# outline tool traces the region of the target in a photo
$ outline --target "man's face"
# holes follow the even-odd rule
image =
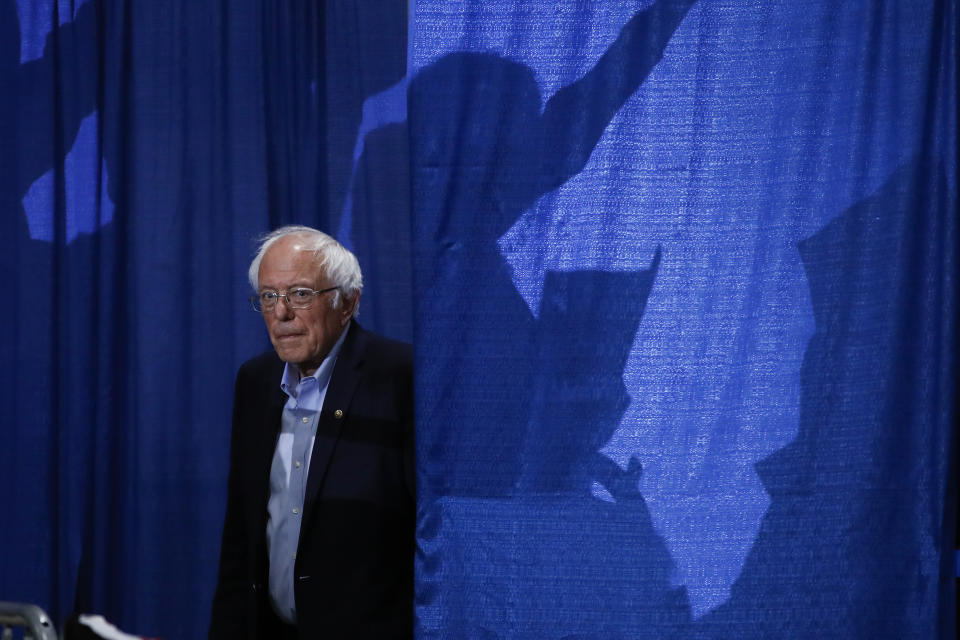
[[[311,306],[306,309],[291,309],[284,298],[279,300],[273,309],[262,312],[272,344],[281,360],[297,365],[304,376],[315,372],[339,337],[350,318],[355,302],[350,303],[341,295],[342,304],[337,310],[332,307],[335,292],[331,291],[315,297]],[[316,290],[325,289],[331,286],[312,251],[305,250],[303,240],[295,236],[286,236],[275,242],[265,254],[259,267],[259,291],[274,290],[284,294],[297,287],[305,287]]]

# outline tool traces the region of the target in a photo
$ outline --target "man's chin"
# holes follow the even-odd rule
[[[302,350],[291,346],[284,346],[281,341],[274,345],[274,347],[279,358],[283,361],[293,364],[297,364],[304,360],[304,354]]]

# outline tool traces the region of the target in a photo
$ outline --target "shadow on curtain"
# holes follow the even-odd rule
[[[955,63],[954,7],[939,2],[908,18],[898,7],[775,3],[761,7],[732,2],[658,0],[611,7],[506,0],[492,3],[419,2],[413,24],[410,99],[419,476],[418,634],[427,638],[599,638],[953,637],[951,450],[956,372],[957,246]]]

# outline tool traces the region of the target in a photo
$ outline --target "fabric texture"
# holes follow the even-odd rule
[[[957,245],[956,3],[764,2],[658,0],[623,3],[426,1],[417,3],[411,31],[410,117],[420,511],[417,582],[419,638],[953,638],[954,630],[953,530],[956,516]]]
[[[100,614],[125,631],[151,637],[194,639],[207,635],[226,499],[233,381],[242,362],[270,348],[260,315],[250,308],[246,272],[260,235],[283,224],[305,224],[337,234],[351,175],[358,173],[353,155],[366,99],[394,85],[405,75],[406,6],[387,0],[331,0],[325,3],[219,2],[132,0],[0,0],[0,267],[10,291],[23,291],[33,307],[18,306],[0,318],[0,504],[0,597],[43,605],[59,630],[70,611]],[[409,284],[409,250],[395,244],[410,234],[390,232],[390,215],[407,221],[406,211],[390,205],[394,175],[373,169],[355,181],[365,197],[354,202],[388,221],[375,226],[365,213],[354,216],[357,234],[373,226],[392,241],[369,246],[353,241],[367,280],[359,318],[371,331],[410,342]]]
[[[224,515],[233,377],[241,364],[269,347],[244,277],[257,235],[289,222],[329,231],[357,253],[366,278],[359,320],[381,335],[416,343],[418,478],[417,630],[422,638],[954,638],[955,630],[954,544],[957,512],[957,1],[445,0],[279,3],[262,0],[0,0],[0,265],[11,300],[0,317],[0,595],[43,605],[58,624],[72,611],[100,614],[130,633],[167,638],[202,638],[208,629]]]

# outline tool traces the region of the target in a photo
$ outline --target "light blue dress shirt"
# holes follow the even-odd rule
[[[334,365],[347,332],[348,326],[315,373],[311,376],[301,377],[297,366],[286,363],[280,385],[288,398],[283,410],[280,431],[271,466],[266,534],[269,556],[269,589],[271,602],[278,616],[287,623],[295,624],[296,614],[294,595],[294,570],[311,455],[316,434],[318,419],[329,384]]]

